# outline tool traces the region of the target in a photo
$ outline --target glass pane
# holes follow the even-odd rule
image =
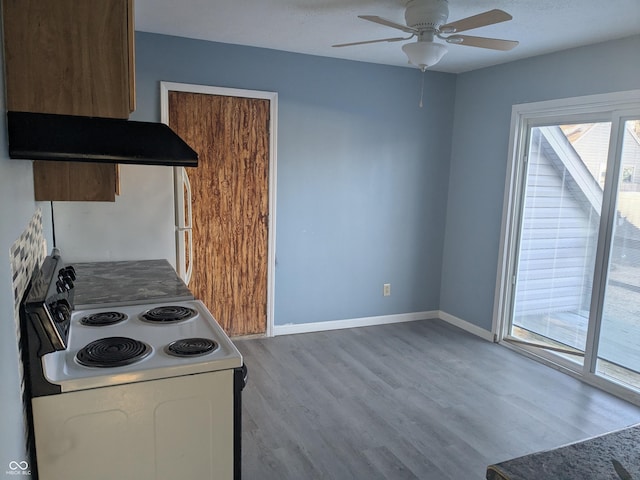
[[[583,360],[588,324],[596,250],[611,123],[598,123],[548,126],[532,128],[529,140],[528,165],[525,189],[512,317],[511,335],[518,339],[547,347],[580,364]]]
[[[639,389],[640,383],[640,296],[640,120],[625,122],[621,156],[620,177],[617,195],[616,218],[612,240],[612,246],[608,272],[596,370],[598,374],[605,376]]]

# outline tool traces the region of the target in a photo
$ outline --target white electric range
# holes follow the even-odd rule
[[[25,370],[36,468],[39,479],[140,479],[240,479],[240,429],[241,391],[247,378],[241,355],[201,301],[195,300],[162,303],[109,306],[73,311],[74,284],[82,281],[71,267],[65,266],[57,252],[46,260],[32,281],[32,286],[23,305],[22,348]]]

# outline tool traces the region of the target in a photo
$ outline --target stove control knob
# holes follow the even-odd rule
[[[56,284],[57,291],[60,293],[71,290],[74,286],[73,281],[69,276],[64,276],[60,275]]]
[[[69,277],[64,277],[62,280],[64,287],[67,291],[71,290],[74,286],[73,280]]]
[[[71,311],[69,307],[65,304],[60,304],[59,309],[60,312],[61,310],[62,316],[63,316],[65,321],[69,320],[71,316]]]
[[[70,276],[66,270],[60,270],[59,273],[58,277],[58,281],[62,283],[62,284],[66,290],[70,290],[74,286],[73,284],[73,280],[75,280],[75,276]]]
[[[67,277],[73,279],[71,280],[76,280],[76,273],[74,268],[72,267],[67,267],[60,269],[58,272],[58,278],[62,279],[63,278]]]
[[[54,308],[54,320],[59,323],[63,323],[69,320],[71,316],[71,311],[69,307],[64,303],[57,303]]]
[[[64,273],[65,272],[64,276],[68,276],[69,277],[73,280],[75,281],[76,279],[76,272],[73,266],[68,266],[63,269]]]
[[[59,323],[63,323],[68,322],[71,318],[71,305],[65,300],[61,300],[50,307],[53,313],[53,317],[55,321]]]

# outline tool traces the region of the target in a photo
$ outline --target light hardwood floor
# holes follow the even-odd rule
[[[249,369],[249,382],[243,393],[243,480],[328,479],[426,479],[483,480],[487,465],[544,449],[551,448],[640,422],[639,408],[498,345],[492,344],[438,320],[416,322],[296,335],[235,341]]]

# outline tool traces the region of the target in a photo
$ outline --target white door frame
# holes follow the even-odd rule
[[[276,198],[277,176],[277,126],[278,94],[274,92],[241,89],[161,81],[161,121],[168,125],[169,116],[168,107],[168,97],[169,91],[198,93],[223,96],[270,100],[269,137],[269,207],[268,230],[267,289],[267,309],[266,336],[273,337],[273,332],[275,305],[275,261],[276,231]]]

